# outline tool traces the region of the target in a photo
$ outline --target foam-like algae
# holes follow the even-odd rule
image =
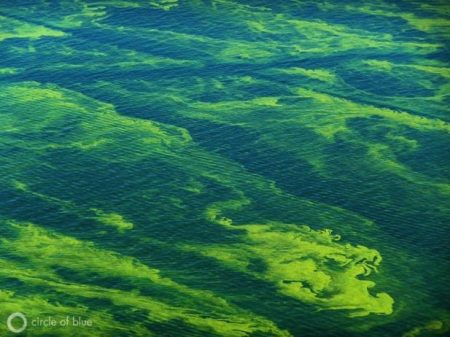
[[[194,247],[207,256],[217,259],[232,268],[249,273],[259,278],[275,284],[281,293],[303,302],[313,304],[320,309],[340,310],[348,310],[351,317],[365,316],[371,314],[383,314],[387,315],[392,313],[394,300],[387,294],[383,292],[371,294],[370,289],[376,285],[373,281],[361,279],[370,275],[372,271],[376,271],[382,259],[378,251],[361,246],[339,243],[340,236],[327,229],[319,231],[313,230],[307,226],[292,225],[279,223],[259,224],[250,224],[234,226],[232,220],[221,215],[225,209],[238,209],[250,203],[244,200],[233,200],[215,205],[205,214],[217,223],[231,229],[245,230],[246,234],[244,242],[231,245],[210,245],[206,247]],[[252,271],[251,259],[259,259],[264,262],[264,271]]]

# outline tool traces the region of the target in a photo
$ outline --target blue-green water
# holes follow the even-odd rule
[[[450,333],[449,270],[450,179],[449,68],[450,6],[444,1],[184,1],[180,0],[112,1],[0,1],[0,335],[12,336],[24,321],[19,317],[6,324],[12,313],[23,312],[28,324],[22,336],[222,336],[226,337],[315,336],[442,336]]]

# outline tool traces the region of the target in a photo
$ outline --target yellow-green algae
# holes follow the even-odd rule
[[[404,19],[411,26],[419,30],[430,33],[435,32],[447,34],[450,27],[450,20],[446,17],[422,17],[418,16],[412,12],[407,12],[403,11],[394,3],[390,4],[385,2],[379,2],[375,4],[365,4],[361,6],[348,5],[344,6],[346,11],[353,11],[366,14],[376,15]],[[327,3],[323,8],[332,8],[337,5],[332,5],[331,3]],[[421,8],[428,9],[427,4],[423,4]],[[431,7],[432,11],[435,8]],[[417,3],[413,4],[417,6]]]
[[[2,68],[4,67],[0,68],[0,75],[8,75],[15,74],[19,71],[18,70],[17,68],[7,67]]]
[[[379,1],[354,5],[297,1],[246,4],[227,1],[180,2],[174,7],[170,1],[138,2],[121,1],[65,2],[50,9],[44,1],[35,5],[3,7],[1,12],[23,21],[34,18],[30,25],[66,29],[91,29],[97,41],[75,31],[84,47],[79,49],[59,38],[43,44],[28,37],[25,45],[8,38],[4,52],[13,60],[9,66],[20,69],[19,77],[63,84],[22,83],[1,87],[0,94],[5,113],[0,116],[1,143],[15,150],[0,158],[4,170],[0,183],[12,202],[16,199],[47,206],[77,219],[61,223],[61,229],[83,219],[83,228],[91,235],[104,227],[103,236],[89,247],[73,245],[93,258],[92,246],[104,260],[110,259],[109,250],[96,246],[109,234],[115,242],[134,237],[134,248],[158,241],[160,233],[151,226],[177,224],[181,232],[196,229],[206,224],[188,222],[191,209],[207,215],[206,232],[216,243],[196,242],[195,238],[161,246],[177,250],[181,246],[210,257],[243,277],[249,276],[275,286],[281,296],[270,311],[258,308],[269,320],[285,298],[297,300],[289,319],[297,318],[297,309],[307,302],[317,309],[335,309],[361,317],[342,321],[339,330],[358,331],[359,335],[384,335],[385,327],[367,331],[380,324],[401,325],[396,331],[422,335],[445,333],[445,329],[436,329],[441,318],[431,289],[435,282],[426,285],[427,275],[440,265],[434,253],[427,256],[406,248],[411,232],[420,232],[419,221],[428,216],[421,226],[430,228],[429,233],[445,234],[443,216],[448,208],[448,181],[412,165],[404,158],[418,154],[431,163],[445,167],[446,161],[431,158],[430,143],[448,134],[448,65],[442,60],[448,23],[448,6],[411,1],[405,6]],[[135,207],[111,197],[122,193],[121,183],[111,189],[104,186],[76,197],[60,186],[74,181],[56,174],[67,168],[54,157],[103,167],[115,166],[118,174],[126,172],[132,183],[137,175],[145,181],[129,197]],[[145,307],[173,308],[171,303],[145,302],[139,294],[96,286],[51,285],[62,294],[77,292],[86,298],[114,298],[114,307],[120,307],[119,295]],[[20,310],[33,302],[56,314],[59,308],[46,297],[2,291],[12,309]],[[215,137],[197,147],[202,131],[189,130],[192,122],[219,133],[225,144],[230,132],[237,131],[235,149],[222,151]],[[112,330],[123,328],[103,308],[68,309],[60,304],[63,314],[82,313],[110,325]],[[168,24],[114,22],[114,11],[160,16]],[[165,9],[189,11],[193,19],[203,18],[221,29],[213,30],[197,27],[201,22],[176,24]],[[255,170],[252,149],[269,154],[262,164],[273,168],[274,175]],[[170,169],[177,169],[158,180],[147,163],[162,162]],[[381,272],[366,279],[362,273],[379,262],[378,251],[384,256]],[[151,331],[139,323],[128,325],[134,335],[151,335]],[[369,312],[388,313],[389,295],[395,298],[394,315],[366,316]],[[7,275],[20,270],[16,262],[2,262]],[[318,228],[332,228],[352,244],[348,247],[329,232]],[[147,266],[153,255],[153,245],[137,264]],[[186,298],[185,307],[194,308],[194,298],[166,284]],[[391,221],[365,210],[378,205]],[[27,58],[49,59],[27,68]],[[304,259],[275,249],[284,245]],[[176,319],[189,314],[174,304]],[[45,281],[50,278],[45,263],[39,272]],[[333,285],[341,296],[334,293],[318,296]],[[409,97],[407,84],[422,90]],[[42,224],[42,238],[55,234]],[[275,213],[257,213],[258,203]],[[359,253],[378,262],[356,261]],[[376,280],[380,298],[370,286],[372,277]],[[147,237],[137,239],[134,235],[145,228]],[[215,333],[226,336],[229,330],[220,330],[216,321]],[[377,22],[393,23],[397,28],[377,26]],[[65,137],[53,137],[55,131],[64,128]],[[404,215],[417,209],[416,221]],[[157,123],[119,114],[165,121]],[[424,308],[421,317],[416,318],[417,304]],[[122,277],[117,272],[115,278],[133,280],[131,273]],[[145,221],[133,216],[140,211],[146,214]],[[317,191],[309,192],[305,188],[319,183]],[[104,180],[111,171],[93,175]],[[369,233],[385,233],[390,235],[371,238]],[[330,272],[326,260],[339,266]],[[140,45],[121,44],[136,38]],[[127,253],[110,252],[121,260]],[[349,284],[357,284],[354,293],[345,287]],[[235,239],[223,243],[224,233]],[[288,195],[285,180],[294,187]],[[303,281],[283,282],[289,276]],[[349,187],[364,175],[357,188]],[[167,218],[152,215],[159,209]],[[83,92],[101,99],[92,99],[75,91]],[[401,237],[399,246],[389,236]],[[357,198],[367,202],[355,208]],[[68,128],[63,121],[74,115]],[[267,268],[254,268],[255,260]],[[417,39],[415,28],[425,34]],[[423,258],[423,270],[415,264]],[[413,283],[425,278],[420,288]],[[340,267],[339,259],[351,261]],[[297,325],[308,326],[301,317]],[[311,18],[308,10],[318,7]],[[309,164],[298,168],[298,160]],[[19,74],[7,73],[8,80]],[[45,286],[46,282],[26,279]],[[220,185],[218,193],[210,185]],[[220,300],[210,305],[221,307]],[[248,140],[240,134],[253,135]],[[55,218],[48,225],[55,228]],[[411,296],[403,291],[410,287]],[[395,262],[402,255],[409,257]]]
[[[150,6],[161,9],[165,10],[169,10],[178,6],[178,0],[160,0],[156,1],[150,1]]]
[[[323,69],[307,69],[298,67],[294,67],[292,68],[284,69],[280,69],[279,72],[282,73],[290,75],[300,75],[308,77],[312,79],[314,79],[326,82],[334,82],[336,79],[336,75],[333,73],[327,70]]]
[[[191,102],[187,99],[177,98],[177,102],[186,106],[182,113],[200,119],[210,120],[221,123],[244,126],[250,129],[264,129],[265,133],[261,138],[278,147],[281,138],[287,143],[288,139],[282,132],[278,134],[277,127],[282,123],[296,125],[313,129],[322,139],[323,144],[333,142],[336,135],[348,134],[352,138],[352,132],[347,125],[350,120],[357,118],[363,118],[380,117],[397,127],[402,125],[422,131],[431,131],[449,133],[450,128],[447,122],[438,118],[430,118],[402,111],[356,102],[343,98],[334,96],[327,93],[319,92],[304,88],[294,90],[295,95],[303,99],[301,110],[297,110],[295,106],[288,105],[283,102],[283,96],[277,97],[261,97],[250,100],[240,101],[235,100],[214,102]],[[307,159],[310,163],[324,174],[326,174],[323,158],[320,153],[320,149],[316,152],[311,150],[310,144],[305,144],[304,148],[302,143],[293,143],[289,151],[298,151],[299,157]],[[259,123],[251,120],[264,106],[273,109],[274,113],[284,118],[280,119],[269,120],[269,124],[263,121]],[[420,174],[410,173],[411,182],[424,182],[430,178],[426,177],[420,178]],[[403,170],[395,170],[395,172],[406,177],[407,167]],[[402,137],[401,138],[411,144],[414,140]],[[372,152],[368,150],[368,157],[373,158]],[[389,151],[389,145],[380,145]],[[377,143],[367,147],[378,147]],[[393,140],[400,136],[391,135]],[[412,148],[408,146],[412,150],[417,149],[417,144]],[[384,167],[394,168],[391,164]],[[401,167],[401,163],[397,163],[397,167]],[[268,130],[273,133],[267,135]]]
[[[134,227],[133,223],[127,220],[120,214],[113,212],[109,213],[97,208],[91,208],[86,211],[72,202],[63,200],[33,191],[25,183],[14,180],[12,182],[12,186],[19,191],[38,198],[46,202],[56,205],[66,211],[77,213],[79,216],[94,219],[103,225],[112,227],[121,232],[132,229]],[[85,146],[84,149],[89,148]]]
[[[111,226],[116,228],[120,231],[128,230],[133,228],[133,223],[130,222],[125,219],[122,215],[115,213],[106,213],[101,210],[97,209],[90,209],[95,212],[97,216],[96,218],[101,222],[108,226]]]
[[[409,331],[403,334],[402,337],[416,337],[432,335],[440,335],[445,333],[450,330],[448,316],[440,320],[432,320],[421,326],[415,327]]]
[[[135,139],[136,143],[148,144],[149,142],[162,145],[176,145],[171,142],[182,144],[190,141],[189,136],[182,130],[170,126],[164,127],[165,131],[154,122],[122,117],[116,113],[112,105],[90,99],[82,95],[67,91],[51,85],[42,86],[37,83],[30,82],[20,85],[3,87],[1,95],[7,105],[14,101],[14,109],[26,109],[28,104],[32,101],[35,109],[44,112],[40,114],[34,114],[32,123],[19,127],[11,127],[9,135],[21,133],[25,131],[29,133],[38,132],[44,128],[49,127],[62,117],[55,112],[60,111],[70,112],[71,116],[77,119],[84,131],[83,140],[71,142],[69,136],[65,142],[54,143],[36,140],[36,146],[43,149],[55,147],[75,147],[88,150],[92,148],[100,148],[104,150],[110,145],[117,146],[117,141],[110,142],[121,138],[116,136],[123,133],[124,129],[133,127],[137,134],[141,132],[143,136]],[[19,126],[20,115],[7,114],[2,116],[3,123],[2,128],[8,131],[8,127],[14,125]],[[170,137],[172,133],[178,134],[182,137]],[[134,152],[134,156],[140,157],[139,152]],[[142,152],[142,156],[147,155]]]
[[[322,111],[316,111],[316,117],[314,120],[318,124],[311,124],[312,127],[317,128],[320,133],[328,138],[336,133],[330,127],[331,124],[335,130],[345,130],[345,119],[358,116],[379,116],[413,128],[433,130],[441,130],[445,132],[450,132],[450,125],[445,121],[437,119],[431,119],[415,115],[400,111],[394,111],[390,109],[376,107],[368,105],[360,104],[332,96],[327,94],[301,88],[296,92],[302,97],[307,97],[312,99],[321,105]],[[327,107],[330,108],[345,112],[338,115],[327,112]]]
[[[247,199],[241,199],[215,204],[209,208],[206,215],[209,219],[232,230],[244,230],[246,234],[243,242],[230,245],[207,245],[207,247],[191,247],[196,250],[200,250],[205,255],[221,261],[231,268],[246,272],[264,280],[274,283],[281,293],[307,303],[314,304],[317,308],[335,310],[339,309],[348,310],[351,317],[365,316],[371,314],[392,314],[394,300],[386,293],[371,294],[369,290],[375,286],[374,282],[360,278],[364,276],[369,276],[372,271],[377,271],[377,266],[381,263],[382,259],[378,251],[358,245],[343,244],[339,242],[341,236],[333,234],[331,230],[327,229],[316,231],[305,225],[300,226],[280,223],[254,224],[246,224],[233,226],[233,220],[223,216],[222,211],[228,209],[238,209],[250,203]],[[264,264],[264,270],[259,272],[252,271],[251,266],[252,259],[260,259]]]
[[[313,304],[319,309],[338,309],[349,310],[351,316],[363,316],[372,313],[390,314],[392,299],[382,292],[376,297],[371,295],[368,290],[374,284],[369,281],[359,281],[356,277],[369,271],[372,266],[382,261],[377,252],[363,247],[337,244],[330,234],[313,231],[308,228],[282,224],[244,225],[238,227],[246,230],[245,245],[233,244],[226,248],[194,246],[195,250],[223,261],[236,269],[236,261],[242,260],[237,269],[243,272],[253,274],[245,268],[246,261],[258,256],[270,267],[266,273],[255,274],[258,278],[276,285],[281,294],[292,297],[302,302]],[[27,150],[50,151],[75,146],[83,151],[103,153],[108,147],[121,145],[111,129],[121,134],[128,127],[141,136],[133,140],[134,144],[145,143],[149,140],[158,147],[148,148],[145,156],[163,151],[170,156],[176,156],[170,148],[176,149],[190,143],[190,136],[179,129],[173,134],[168,134],[165,127],[154,123],[134,120],[117,115],[112,106],[90,99],[82,95],[69,95],[69,91],[53,86],[44,86],[33,83],[4,88],[3,93],[10,100],[24,104],[32,101],[37,111],[45,112],[47,116],[41,116],[28,128],[28,132],[37,132],[57,121],[60,117],[53,114],[56,109],[62,109],[73,116],[80,116],[78,121],[89,134],[95,144],[102,140],[97,146],[79,145],[78,136],[73,139],[68,138],[67,146],[61,143],[52,145],[48,143],[29,146]],[[16,226],[25,237],[23,242],[38,242],[47,244],[35,246],[27,243],[27,251],[23,253],[28,259],[45,256],[42,268],[58,264],[67,268],[82,271],[85,263],[76,252],[83,251],[91,265],[97,272],[116,277],[147,278],[152,282],[189,294],[189,290],[165,280],[160,280],[158,274],[128,260],[118,259],[114,256],[73,239],[47,234],[34,225]],[[38,198],[84,217],[93,218],[122,230],[132,228],[133,224],[115,212],[109,212],[93,207],[86,211],[75,203],[34,191],[24,182],[16,181],[12,184],[17,190]],[[230,230],[234,231],[231,220],[220,216],[222,208],[238,210],[249,203],[248,199],[226,201],[206,210],[209,221],[226,226]],[[327,298],[313,293],[305,287],[296,287],[296,281],[286,284],[294,277],[314,286],[318,292],[332,289],[338,292],[336,296]],[[213,166],[209,168],[210,174],[204,171],[205,165],[198,173],[226,184],[234,184],[232,176],[214,172]],[[286,260],[295,259],[294,251],[302,256],[302,246],[306,242],[312,247],[304,253],[316,255],[315,259],[304,262],[294,261],[285,266]],[[347,265],[335,273],[322,266],[328,260],[333,261],[337,255]],[[18,134],[22,130],[15,128],[18,116],[7,116],[5,125],[9,134]],[[275,247],[286,240],[292,251],[284,254],[275,253]],[[264,98],[253,101],[249,105],[276,106],[276,101]],[[127,163],[145,155],[139,151],[127,152]],[[309,275],[298,270],[315,265],[318,271]],[[3,241],[4,248],[11,249],[22,241]],[[110,158],[117,163],[123,161],[120,157]],[[105,260],[113,262],[110,268],[104,265]],[[234,261],[224,260],[223,256],[233,257]],[[214,159],[208,154],[205,163]],[[89,145],[90,139],[84,138],[83,142]],[[356,285],[358,290],[350,290]],[[74,264],[73,259],[79,259]]]
[[[60,37],[65,35],[65,33],[61,31],[56,30],[40,25],[36,25],[23,21],[18,20],[4,16],[0,16],[0,42],[7,39],[16,38],[38,39],[45,36],[54,37]]]
[[[57,293],[66,293],[84,298],[107,299],[117,305],[149,310],[148,322],[165,322],[175,319],[181,319],[192,326],[226,336],[246,336],[255,331],[265,331],[269,334],[279,336],[290,336],[287,332],[280,330],[269,321],[239,310],[211,293],[187,288],[161,276],[158,270],[151,269],[131,259],[97,248],[92,244],[50,232],[31,224],[9,221],[5,223],[17,231],[17,238],[12,240],[2,239],[0,245],[1,251],[13,251],[17,256],[26,257],[28,262],[19,265],[10,261],[0,260],[2,267],[0,273],[4,276],[14,277],[32,286],[44,286]],[[186,307],[174,305],[142,295],[137,292],[126,292],[118,289],[68,282],[57,275],[54,270],[55,266],[67,268],[74,271],[86,272],[90,270],[100,275],[145,280],[149,283],[169,288],[173,292],[180,292],[184,294],[183,302],[190,303],[187,299],[191,298],[191,306]],[[1,292],[2,296],[6,296],[7,310],[15,309],[26,310],[30,314],[36,313],[42,316],[47,310],[60,319],[66,314],[82,313],[91,317],[97,324],[89,334],[107,331],[116,325],[108,326],[108,313],[102,312],[97,313],[82,307],[58,308],[52,311],[52,306],[46,304],[42,297],[30,298],[15,297],[12,292]],[[195,309],[195,302],[201,303],[201,306],[208,307],[208,303],[213,304],[216,311],[210,311],[206,314]],[[142,327],[127,324],[127,330],[142,334]],[[36,336],[46,332],[35,329]],[[22,247],[19,251],[16,247]]]

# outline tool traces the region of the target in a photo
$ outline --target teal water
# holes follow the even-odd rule
[[[216,1],[0,1],[0,335],[14,336],[6,322],[12,313],[22,312],[29,323],[22,336],[223,336],[227,337],[314,336],[443,336],[449,334],[449,267],[450,181],[449,68],[450,6],[444,1]],[[41,319],[55,320],[54,326],[43,326]],[[20,328],[22,321],[17,317],[12,327]]]

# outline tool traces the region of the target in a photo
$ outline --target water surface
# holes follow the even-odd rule
[[[23,336],[222,336],[226,337],[315,336],[442,336],[449,333],[449,238],[450,211],[449,66],[450,6],[444,1],[219,1],[7,1],[0,2],[0,320],[0,334],[10,336],[6,322],[11,313],[22,312],[29,321]],[[51,317],[57,325],[44,328],[38,319]],[[90,320],[93,326],[77,326],[72,319]]]

